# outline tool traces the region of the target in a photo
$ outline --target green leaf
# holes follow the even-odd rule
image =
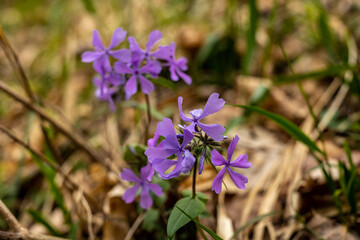
[[[189,220],[191,220],[198,226],[204,230],[211,235],[214,239],[218,240],[222,240],[222,238],[220,237],[214,232],[210,229],[209,229],[203,225],[198,221],[192,217],[182,209],[180,207],[176,206],[175,206],[178,210],[182,212]]]
[[[196,197],[200,200],[205,204],[206,204],[209,199],[209,197],[205,194],[200,192],[196,192]],[[192,195],[192,191],[190,190],[184,190],[182,193],[183,196],[186,197],[191,197]]]
[[[170,215],[167,226],[167,234],[169,238],[172,238],[178,229],[179,229],[185,225],[192,220],[187,217],[187,216],[188,215],[193,218],[197,217],[200,214],[205,211],[205,205],[202,201],[197,198],[194,198],[186,197],[184,198],[179,200],[175,205]],[[184,210],[180,212],[179,208]],[[188,214],[186,216],[184,213]]]
[[[150,77],[151,82],[157,85],[162,86],[166,88],[170,89],[175,92],[177,92],[178,89],[176,85],[173,81],[159,76],[158,77],[157,79],[151,78]]]
[[[267,111],[261,108],[253,106],[239,105],[230,105],[232,106],[239,107],[244,109],[253,111],[263,115],[271,120],[277,124],[285,131],[297,140],[302,142],[303,143],[307,146],[308,146],[311,151],[316,151],[322,154],[324,154],[323,153],[311,139],[305,134],[293,123],[285,118],[281,116]]]

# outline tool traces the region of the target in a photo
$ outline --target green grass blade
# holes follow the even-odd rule
[[[251,225],[252,225],[260,221],[265,218],[271,216],[278,215],[282,212],[269,212],[271,213],[264,214],[256,217],[252,219],[246,223],[238,229],[237,229],[233,235],[230,239],[234,239],[240,232],[244,230]]]
[[[290,121],[285,118],[281,116],[267,111],[261,108],[253,106],[241,105],[230,105],[233,106],[242,108],[246,110],[250,110],[258,113],[268,118],[277,124],[285,131],[297,140],[303,143],[307,146],[308,146],[311,151],[316,151],[322,154],[324,154],[323,153],[311,139],[305,134],[303,132],[300,128]]]
[[[210,229],[201,224],[200,222],[193,218],[189,215],[183,210],[177,206],[175,207],[180,211],[187,217],[192,221],[198,226],[211,235],[214,239],[218,240],[222,240],[222,238],[220,237],[214,232]]]
[[[346,65],[332,65],[324,69],[319,70],[311,72],[304,73],[300,73],[288,75],[279,76],[275,78],[274,83],[275,85],[279,85],[291,83],[298,81],[309,79],[320,79],[326,77],[333,77],[342,75],[346,70],[356,71],[359,67],[358,65],[354,66]]]
[[[247,75],[249,72],[249,67],[253,58],[255,52],[256,44],[256,32],[258,24],[259,16],[258,10],[256,4],[256,0],[250,0],[248,4],[249,8],[250,18],[249,25],[249,29],[248,29],[246,34],[247,50],[242,60],[242,70],[244,75]]]
[[[35,221],[41,224],[53,235],[60,237],[61,235],[61,233],[53,227],[45,217],[40,213],[33,209],[29,209],[28,212]]]

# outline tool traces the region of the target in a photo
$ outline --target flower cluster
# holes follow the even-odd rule
[[[156,194],[161,192],[154,188],[154,185],[144,185],[142,181],[150,181],[154,172],[163,179],[169,179],[177,177],[181,174],[188,174],[193,168],[196,175],[197,162],[199,166],[199,175],[203,171],[205,159],[210,158],[208,162],[214,166],[224,166],[218,173],[213,182],[212,190],[219,194],[221,191],[223,178],[226,172],[228,172],[235,185],[240,189],[245,189],[245,183],[249,182],[246,177],[231,168],[248,168],[252,165],[247,160],[247,154],[242,154],[232,162],[231,159],[240,137],[235,136],[229,146],[226,161],[222,155],[215,149],[222,144],[218,143],[226,138],[223,135],[225,128],[219,124],[212,124],[210,125],[199,122],[204,118],[219,111],[224,106],[225,102],[217,93],[212,93],[203,109],[196,109],[189,112],[190,116],[184,114],[182,109],[183,97],[178,97],[178,106],[181,119],[191,124],[187,125],[180,125],[180,133],[176,133],[172,120],[168,118],[164,118],[158,123],[154,137],[148,140],[148,149],[144,152],[148,159],[148,164],[146,167],[146,174],[141,170],[142,180],[128,177],[130,170],[125,170],[121,176],[126,180],[131,180],[137,184],[128,190],[123,197],[126,202],[130,202],[134,200],[137,190],[142,186],[142,190],[140,203],[143,208],[151,206],[150,201],[147,197],[149,189]]]
[[[138,91],[138,82],[143,93],[148,94],[154,90],[154,85],[149,79],[149,77],[156,79],[161,72],[163,68],[168,68],[170,74],[170,78],[174,81],[178,81],[181,77],[187,84],[191,84],[192,80],[190,76],[183,72],[187,70],[187,59],[183,57],[178,59],[175,58],[175,53],[176,47],[175,43],[165,46],[161,46],[156,50],[152,51],[153,47],[161,40],[162,36],[161,32],[157,30],[151,32],[145,49],[141,48],[133,37],[128,37],[129,49],[116,49],[125,39],[127,32],[121,28],[117,28],[114,32],[109,46],[106,48],[102,42],[98,31],[94,30],[92,43],[95,49],[94,51],[87,51],[82,54],[82,62],[92,62],[95,70],[99,76],[94,78],[93,82],[97,89],[96,96],[98,99],[108,101],[111,110],[115,110],[114,96],[124,87],[125,94],[125,98],[128,99]]]

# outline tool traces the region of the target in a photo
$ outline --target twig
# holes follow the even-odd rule
[[[10,131],[4,127],[5,126],[0,125],[0,131],[4,133],[10,138],[17,143],[27,149],[32,153],[38,157],[39,159],[47,164],[57,172],[63,176],[66,183],[68,183],[70,187],[73,191],[75,190],[79,190],[81,189],[79,185],[72,181],[72,179],[65,173],[63,171],[57,164],[49,160],[46,156],[32,148],[31,146],[20,139]],[[100,206],[97,205],[95,200],[90,196],[86,193],[84,191],[84,197],[90,202],[91,202],[97,211],[102,211]]]
[[[0,89],[5,93],[14,99],[22,104],[27,108],[33,111],[51,124],[58,130],[71,140],[79,147],[85,151],[92,159],[100,163],[102,163],[101,158],[88,144],[83,138],[78,135],[75,131],[67,129],[64,125],[46,113],[43,108],[40,107],[27,100],[13,90],[8,87],[5,83],[1,82],[0,83]]]
[[[130,239],[134,236],[133,235],[138,228],[142,222],[144,218],[145,217],[146,211],[145,211],[141,213],[135,221],[133,225],[132,225],[124,239],[125,240],[132,240]]]
[[[8,232],[0,231],[0,239],[15,240],[47,240],[66,240],[63,238],[61,238],[49,236],[41,234],[32,233],[30,232],[20,224],[4,203],[0,199],[0,214],[3,219],[9,227],[10,229],[14,231],[15,232]]]
[[[12,214],[6,206],[2,201],[1,199],[0,202],[0,214],[3,219],[8,225],[11,229],[17,232],[19,232],[23,231],[23,227],[21,225],[17,220]]]
[[[33,103],[38,105],[39,101],[37,101],[36,97],[30,86],[29,80],[28,79],[19,60],[17,55],[14,50],[13,50],[0,26],[0,45],[5,53],[5,54],[11,65],[20,82],[21,82],[24,88],[27,95],[31,101]],[[40,115],[40,120],[41,129],[43,133],[45,140],[52,154],[56,160],[57,162],[61,162],[61,158],[58,152],[54,147],[46,130],[43,119]]]

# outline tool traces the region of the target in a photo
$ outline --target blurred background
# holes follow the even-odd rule
[[[348,143],[356,173],[354,179],[359,179],[360,153],[360,90],[358,53],[360,41],[360,2],[356,0],[247,0],[156,0],[108,0],[98,1],[2,0],[0,4],[0,25],[11,47],[15,51],[41,107],[49,116],[63,124],[65,128],[78,133],[104,161],[100,163],[92,160],[90,156],[49,122],[45,123],[45,128],[60,157],[55,161],[85,189],[104,209],[106,216],[92,212],[92,233],[96,239],[123,239],[136,219],[139,211],[134,203],[130,208],[121,199],[124,189],[118,182],[117,174],[119,169],[133,163],[127,145],[142,144],[145,103],[142,95],[121,104],[115,114],[111,112],[106,103],[98,101],[94,95],[95,88],[92,84],[93,66],[81,62],[81,53],[92,49],[92,30],[97,29],[107,46],[114,30],[120,26],[143,47],[147,41],[148,34],[157,28],[163,35],[160,46],[174,41],[177,45],[177,57],[187,56],[189,69],[188,74],[194,79],[191,87],[177,81],[177,91],[160,86],[150,95],[154,110],[151,131],[155,132],[156,122],[165,116],[179,119],[177,108],[177,96],[184,96],[185,111],[201,107],[212,92],[219,92],[228,104],[247,104],[261,107],[286,118],[294,123],[326,150],[329,162],[333,165],[335,184],[340,190],[342,169],[339,162],[349,166],[349,156],[344,149],[344,141]],[[294,140],[278,126],[265,118],[227,105],[219,114],[208,120],[225,126],[230,140],[236,134],[240,136],[239,152],[247,152],[253,168],[243,172],[250,180],[245,191],[237,191],[229,181],[227,192],[217,198],[211,191],[211,183],[215,173],[204,174],[198,179],[199,189],[209,196],[208,210],[211,215],[202,222],[226,240],[252,219],[271,213],[271,217],[261,218],[245,227],[236,237],[243,239],[307,239],[340,236],[345,239],[359,239],[359,212],[343,195],[344,214],[339,213],[320,170],[316,161],[305,146]],[[65,187],[63,178],[43,165],[24,149],[12,141],[5,134],[0,134],[0,197],[24,226],[32,231],[78,239],[88,239],[91,234],[87,224],[89,213],[84,206],[77,208],[81,198]],[[42,132],[38,115],[24,107],[19,101],[0,91],[0,124],[11,130],[24,141],[37,150],[52,158]],[[2,50],[0,56],[0,81],[28,100],[15,68]],[[155,211],[145,216],[146,221],[134,233],[135,240],[146,234],[154,239],[166,239],[163,228],[150,224],[169,213]],[[322,143],[297,83],[301,84],[315,113],[323,139]],[[181,190],[190,188],[191,179],[184,177],[181,181],[172,182]],[[172,192],[164,201],[170,208],[180,196]],[[355,207],[359,204],[360,181],[354,188]],[[0,219],[0,230],[8,230],[6,224]],[[179,234],[178,239],[192,239],[187,235]],[[113,222],[109,216],[121,219]]]

